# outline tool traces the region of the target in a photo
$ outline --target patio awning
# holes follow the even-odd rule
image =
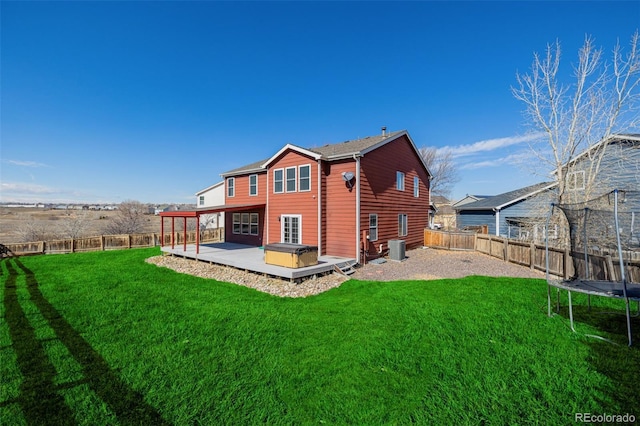
[[[164,212],[159,213],[161,217],[195,217],[207,214],[211,214],[221,212],[233,212],[261,208],[265,208],[267,204],[261,203],[263,204],[250,204],[224,205],[200,208],[193,210],[183,210]]]

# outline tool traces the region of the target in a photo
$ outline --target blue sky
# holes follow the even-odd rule
[[[406,129],[418,147],[429,146],[452,150],[461,179],[451,194],[456,200],[468,194],[496,194],[545,180],[545,176],[532,174],[533,160],[527,160],[527,127],[522,115],[523,106],[511,94],[516,72],[529,70],[534,52],[543,52],[549,43],[561,41],[564,67],[574,62],[587,34],[609,53],[618,39],[624,47],[640,24],[640,1],[541,2],[160,2],[1,2],[0,202],[119,202],[130,199],[146,202],[195,202],[194,193],[219,181],[221,172],[274,155],[286,143],[309,147],[378,134],[382,125],[390,131]]]

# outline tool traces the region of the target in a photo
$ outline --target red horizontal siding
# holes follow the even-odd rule
[[[249,195],[249,175],[243,175],[235,176],[235,194],[232,198],[228,196],[228,182],[229,178],[226,178],[225,183],[225,205],[252,204],[262,204],[266,203],[267,179],[267,172],[257,173],[258,179],[258,194],[254,196]]]
[[[302,215],[302,239],[301,243],[307,245],[318,246],[318,165],[317,160],[292,150],[288,150],[270,164],[268,174],[269,183],[268,214],[268,243],[276,243],[281,241],[281,224],[280,219],[281,215]],[[310,174],[311,178],[310,191],[300,192],[298,186],[294,192],[273,193],[274,170],[289,167],[297,167],[302,165],[310,165]],[[296,170],[296,180],[299,181],[299,170]]]
[[[369,227],[369,214],[378,214],[378,241],[368,243],[368,251],[373,254],[378,251],[382,242],[387,250],[388,240],[395,239],[405,240],[407,248],[414,248],[423,245],[423,229],[428,226],[429,196],[429,180],[428,175],[416,152],[407,138],[403,136],[365,155],[361,160],[361,230],[368,231]],[[398,214],[406,214],[408,218],[408,236],[400,237],[398,233]],[[405,188],[403,192],[396,189],[396,171],[405,172]],[[414,177],[419,177],[419,197],[414,197]]]
[[[342,179],[342,172],[349,172],[356,173],[356,163],[353,159],[329,163],[326,176],[325,215],[326,223],[323,229],[326,237],[326,255],[358,258],[356,219],[356,194],[355,179],[351,191],[349,185]]]

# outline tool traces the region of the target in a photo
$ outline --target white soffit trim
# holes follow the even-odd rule
[[[260,167],[265,168],[271,163],[281,155],[288,150],[292,150],[312,158],[315,160],[321,159],[323,157],[319,154],[300,147],[290,144],[288,144],[283,147],[274,155],[270,158]]]

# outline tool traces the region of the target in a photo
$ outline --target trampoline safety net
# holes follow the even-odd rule
[[[563,212],[568,222],[571,256],[573,264],[573,274],[570,280],[606,281],[634,283],[640,283],[640,191],[631,191],[616,190],[585,202],[572,204],[554,204],[552,208],[558,208]]]

